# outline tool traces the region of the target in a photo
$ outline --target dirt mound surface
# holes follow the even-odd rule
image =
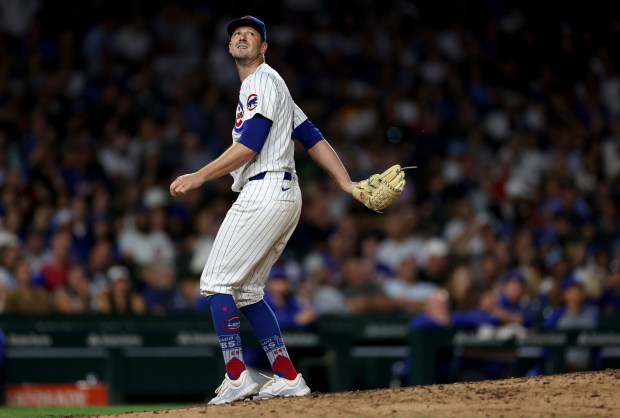
[[[264,401],[249,401],[217,406],[199,406],[187,409],[155,412],[126,414],[121,417],[142,418],[161,418],[165,417],[200,418],[209,416],[234,417],[379,417],[422,417],[570,417],[620,417],[620,370],[606,370],[598,372],[588,372],[492,381],[474,382],[326,394],[315,393],[303,398],[283,398]]]

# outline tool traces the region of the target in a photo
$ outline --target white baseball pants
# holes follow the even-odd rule
[[[206,296],[219,293],[232,295],[238,307],[242,307],[258,302],[263,298],[265,285],[272,267],[282,253],[299,220],[302,202],[301,193],[296,175],[282,172],[267,172],[262,179],[248,181],[243,187],[237,199],[228,212],[219,230],[200,279],[200,293]]]

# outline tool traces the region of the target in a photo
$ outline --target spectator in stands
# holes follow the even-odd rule
[[[194,220],[194,231],[195,237],[190,243],[192,251],[190,263],[190,270],[193,275],[200,275],[209,256],[215,237],[220,222],[216,218],[216,214],[211,207],[200,208]]]
[[[16,279],[13,274],[16,264],[20,257],[21,251],[21,247],[17,238],[15,237],[0,246],[0,285],[4,286],[5,289],[13,289],[16,285]]]
[[[383,232],[375,229],[364,233],[359,236],[357,253],[363,258],[371,261],[374,265],[374,269],[379,281],[381,282],[394,276],[395,272],[390,267],[378,260],[378,250],[382,241]]]
[[[501,321],[497,314],[498,306],[498,296],[495,289],[486,289],[479,294],[477,305],[473,309],[453,311],[451,318],[454,327],[465,329],[477,329],[483,326],[491,326],[493,327],[501,325]]]
[[[104,292],[107,288],[109,279],[107,273],[113,262],[114,258],[112,243],[105,239],[100,239],[94,243],[90,250],[86,267],[88,276],[90,281],[90,290],[94,300],[98,300],[100,294]]]
[[[521,271],[517,269],[512,269],[506,275],[503,281],[497,300],[497,306],[492,312],[499,320],[501,325],[520,325],[524,327],[531,327],[533,324],[533,320],[526,308],[527,300],[525,297],[526,287],[526,281],[525,277]]]
[[[421,281],[434,283],[439,286],[444,286],[447,281],[450,268],[449,251],[448,245],[442,238],[430,238],[424,243],[423,255],[419,260],[421,268],[420,277]]]
[[[474,277],[474,283],[481,288],[490,288],[496,286],[502,273],[502,270],[495,254],[491,249],[482,254],[477,265],[479,266],[477,270],[473,271]]]
[[[465,256],[477,256],[481,254],[486,250],[481,231],[490,221],[490,215],[483,212],[476,213],[470,198],[463,198],[453,203],[454,215],[446,224],[443,232],[443,236],[450,248],[451,252],[458,257]]]
[[[133,290],[133,282],[128,268],[121,265],[112,265],[107,271],[108,286],[104,291],[98,294],[98,312],[105,314],[135,314],[140,315],[146,313],[146,304],[140,293]]]
[[[336,230],[328,237],[326,249],[312,252],[304,259],[304,267],[309,271],[318,274],[325,275],[331,284],[338,285],[340,278],[340,273],[346,259],[354,255],[355,247],[354,237]]]
[[[303,304],[294,293],[291,283],[286,272],[285,268],[277,266],[272,269],[266,288],[265,299],[272,309],[282,329],[300,329],[307,328],[314,324],[317,318],[317,313],[310,307]]]
[[[347,309],[351,314],[362,314],[393,311],[397,306],[386,296],[381,287],[376,281],[372,264],[369,260],[352,257],[345,260],[342,266],[341,291],[344,296]]]
[[[567,244],[567,253],[571,262],[571,268],[575,276],[579,278],[584,287],[585,295],[588,300],[593,301],[598,301],[602,296],[610,260],[606,249],[602,248],[589,252],[586,240],[576,240]]]
[[[110,132],[105,145],[99,150],[98,159],[107,177],[120,186],[124,182],[129,182],[136,181],[138,178],[142,150],[140,145],[137,140],[132,140],[129,133],[125,130],[112,128],[112,132]]]
[[[386,214],[385,227],[385,238],[381,241],[377,250],[377,261],[391,269],[393,273],[397,271],[402,260],[406,258],[419,258],[423,257],[424,242],[415,232],[417,219],[412,209],[405,207],[390,211]]]
[[[413,316],[409,324],[411,328],[416,329],[441,328],[452,326],[452,319],[450,305],[449,293],[443,289],[439,289],[430,295],[430,296],[424,303],[424,308],[423,312]]]
[[[620,314],[620,258],[617,258],[609,264],[609,272],[601,301],[601,310],[603,315],[616,315]]]
[[[575,330],[592,330],[597,328],[599,323],[600,312],[597,306],[586,301],[583,284],[576,279],[573,275],[569,275],[562,282],[561,287],[563,300],[561,305],[554,309],[550,316],[545,319],[544,324],[544,329]],[[571,371],[586,369],[591,366],[590,349],[572,348],[567,351],[566,356],[567,369]]]
[[[517,268],[522,271],[526,279],[526,293],[531,298],[535,296],[538,292],[542,278],[535,262],[536,258],[535,256],[536,252],[534,246],[534,242],[532,230],[531,228],[523,227],[518,230],[514,236],[513,247]]]
[[[4,312],[6,300],[8,292],[8,290],[5,283],[3,282],[1,283],[0,284],[0,313]]]
[[[559,248],[555,248],[547,255],[544,261],[545,271],[547,273],[540,286],[538,295],[536,297],[538,303],[543,307],[549,307],[554,308],[558,306],[562,303],[562,282],[571,272],[563,250]]]
[[[166,218],[165,208],[160,206],[163,202],[156,191],[148,202],[152,207],[143,206],[137,209],[135,213],[134,224],[126,226],[121,232],[118,237],[118,243],[122,259],[126,265],[140,267],[155,263],[167,263],[171,264],[175,253],[173,242],[165,230]]]
[[[25,238],[23,250],[24,250],[24,256],[29,262],[33,272],[40,272],[45,260],[45,233],[43,230],[35,229],[29,229]]]
[[[318,268],[314,271],[311,271],[306,279],[301,285],[303,292],[302,297],[307,301],[309,301],[313,309],[318,315],[333,314],[344,314],[348,311],[345,297],[340,289],[331,278],[331,276],[324,268]]]
[[[423,310],[426,300],[434,293],[438,290],[438,287],[432,283],[419,281],[418,274],[418,268],[416,260],[412,257],[401,260],[398,268],[394,277],[383,282],[382,286],[385,293],[391,299],[403,310],[407,312],[418,312]]]
[[[80,264],[73,264],[68,268],[67,277],[65,283],[54,290],[54,298],[55,310],[61,313],[68,314],[81,314],[94,312],[96,302],[93,298],[90,289],[90,282],[84,265]]]
[[[48,291],[53,292],[65,285],[71,264],[71,237],[70,233],[64,230],[60,230],[54,234],[52,238],[51,249],[48,259],[41,268],[41,274],[44,285]]]
[[[473,282],[473,277],[472,272],[469,266],[465,264],[458,264],[452,269],[445,287],[448,292],[450,299],[451,309],[457,311],[469,310],[475,308],[477,305],[480,292]]]
[[[92,244],[90,213],[89,212],[88,204],[85,198],[79,195],[72,198],[67,209],[70,219],[70,231],[72,235],[72,252],[75,256],[76,261],[83,263],[87,262]]]
[[[455,327],[460,328],[471,328],[476,329],[481,326],[488,325],[495,327],[504,325],[513,326],[530,327],[534,324],[530,314],[524,307],[525,283],[525,278],[520,271],[513,269],[507,274],[502,283],[498,286],[485,289],[479,294],[475,307],[464,309],[455,309],[452,314],[452,322]]]
[[[185,312],[190,308],[190,304],[176,287],[176,278],[174,270],[169,266],[165,264],[153,264],[142,268],[142,280],[144,287],[141,293],[146,305],[146,309],[148,313],[158,315],[172,314]]]
[[[4,312],[8,314],[39,314],[48,313],[53,310],[53,304],[50,294],[43,288],[34,284],[33,279],[32,269],[28,259],[21,258],[16,261],[13,274],[17,282],[16,287],[8,292],[4,307]]]
[[[448,293],[443,289],[439,289],[430,296],[425,302],[424,311],[413,316],[409,322],[409,327],[413,330],[444,329],[454,326]],[[434,352],[436,370],[435,370],[437,381],[446,382],[452,380],[452,365],[454,361],[453,349],[449,347],[440,347]],[[412,367],[410,363],[414,363],[419,360],[411,356],[407,356],[403,361],[410,366],[405,369],[402,377],[405,379]]]

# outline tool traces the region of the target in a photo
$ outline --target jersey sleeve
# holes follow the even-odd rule
[[[305,121],[309,119],[307,117],[301,108],[295,103],[294,104],[293,125],[293,129],[295,129]]]
[[[244,124],[242,133],[237,142],[241,143],[255,152],[260,153],[269,134],[269,132],[273,122],[270,120],[260,116],[247,120]]]
[[[324,139],[322,134],[312,123],[301,109],[295,104],[293,123],[292,139],[297,140],[303,145],[306,150],[312,148],[315,144]]]
[[[274,122],[276,118],[281,95],[275,80],[267,74],[261,72],[248,84],[247,97],[244,104],[248,115],[247,119],[253,118],[257,113]]]

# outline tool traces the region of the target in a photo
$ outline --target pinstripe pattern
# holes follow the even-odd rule
[[[263,289],[270,270],[281,254],[299,219],[301,208],[301,193],[295,174],[292,180],[283,180],[283,172],[269,172],[261,181],[249,181],[245,186],[224,219],[201,277],[201,292],[205,295],[217,293],[232,294],[238,306],[242,307],[260,301],[263,296]]]
[[[239,192],[250,177],[265,171],[285,171],[294,172],[295,166],[293,153],[295,148],[291,138],[295,105],[284,81],[277,72],[264,62],[248,77],[243,82],[240,89],[239,100],[243,121],[250,119],[259,113],[273,122],[271,129],[261,152],[246,164],[230,173],[234,179],[232,190]],[[243,125],[236,126],[233,130],[233,141],[237,141],[241,135]],[[256,99],[251,104],[247,102],[252,98]]]
[[[303,111],[296,105],[298,104],[292,103],[294,104],[293,125],[293,129],[297,128],[297,127],[307,119],[307,117]]]

